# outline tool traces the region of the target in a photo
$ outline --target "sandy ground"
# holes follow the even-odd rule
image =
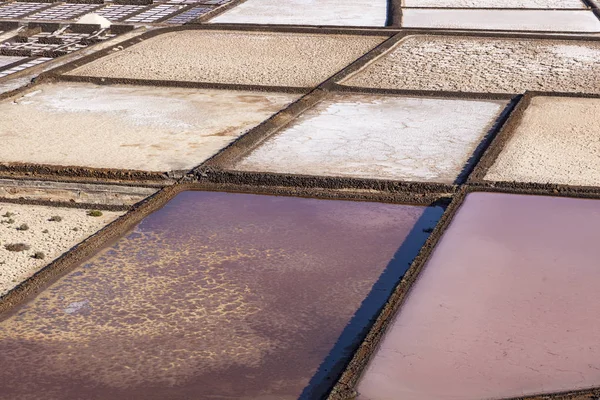
[[[359,26],[385,26],[387,15],[387,0],[348,0],[344,1],[334,0],[288,0],[283,8],[280,0],[248,0],[210,21],[214,23],[235,23],[268,24],[320,25]]]
[[[341,35],[211,31],[191,30],[163,34],[83,66],[69,73],[75,75],[105,77],[243,84],[278,86],[309,87],[317,85],[383,41],[385,37],[368,37]]]
[[[103,215],[99,217],[87,216],[87,210],[43,206],[21,205],[4,203],[0,203],[0,248],[0,296],[5,294],[10,290],[77,244],[120,216],[124,212],[114,212],[102,211]],[[20,252],[6,251],[5,246],[13,243],[23,243],[29,245],[31,249]],[[44,259],[36,259],[32,257],[36,252],[42,252],[46,255]],[[54,216],[63,217],[61,222],[47,221]],[[23,224],[28,224],[29,230],[16,230]],[[8,212],[15,214],[9,217],[3,217]],[[15,221],[8,224],[10,219]]]
[[[600,99],[552,97],[535,97],[526,111],[523,120],[515,133],[485,177],[486,180],[550,183],[589,186],[600,186]]]
[[[596,237],[600,220],[600,201],[549,197],[476,193],[469,195],[443,236],[385,335],[358,386],[359,400],[469,400],[513,398],[540,393],[560,392],[599,386],[600,382],[600,347],[598,343],[600,303],[596,301],[600,279],[600,248]]]
[[[0,56],[0,68],[18,61],[20,61],[26,58],[27,57],[7,56]]]
[[[497,39],[466,37],[417,36],[408,37],[394,46],[391,50],[345,80],[342,84],[361,87],[478,92],[521,93],[527,90],[600,93],[600,69],[596,68],[600,60],[600,43],[515,39]]]
[[[278,134],[268,140],[236,165],[234,169],[311,175],[346,176],[365,178],[453,183],[484,136],[489,130],[505,105],[503,101],[477,101],[430,99],[359,95],[337,95],[320,103]]]
[[[114,85],[110,86],[81,83],[57,83],[38,86],[31,91],[0,103],[0,130],[3,144],[0,148],[0,161],[103,168],[112,168],[154,171],[185,170],[200,164],[245,132],[296,99],[298,95],[274,93]]]
[[[502,30],[527,31],[580,32],[594,33],[600,31],[600,21],[592,11],[582,10],[447,10],[403,9],[402,26],[408,28],[430,28],[463,29]]]
[[[158,189],[152,188],[129,186],[94,184],[89,184],[65,182],[0,179],[0,197],[4,199],[20,199],[40,201],[65,202],[84,204],[92,204],[115,205],[121,206],[126,205],[130,206],[137,203],[158,191]]]
[[[585,8],[584,2],[578,0],[403,0],[404,7],[437,7],[460,8],[549,8],[553,9],[568,8]]]

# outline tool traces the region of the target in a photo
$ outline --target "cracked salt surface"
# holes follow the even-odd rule
[[[325,176],[343,176],[366,178],[453,183],[484,136],[488,132],[505,105],[505,101],[483,101],[415,98],[366,95],[334,95],[306,112],[290,125],[264,143],[235,165],[236,170],[275,172]]]
[[[600,282],[600,251],[596,234],[600,221],[600,201],[596,200],[501,194],[475,193],[468,196],[427,262],[399,312],[389,326],[358,385],[359,400],[469,400],[509,398],[600,386],[600,348],[598,341],[600,302],[596,301]]]
[[[276,93],[135,86],[121,85],[96,85],[85,83],[38,84],[34,91],[0,102],[0,127],[3,142],[0,148],[0,162],[19,162],[68,166],[129,169],[159,172],[190,169],[209,158],[245,132],[296,99],[299,95]]]
[[[472,37],[416,35],[405,38],[386,53],[343,81],[344,85],[374,88],[387,88],[421,90],[438,90],[468,92],[522,93],[528,90],[591,93],[600,93],[600,68],[596,68],[600,60],[600,42],[582,42],[533,39],[481,38]]]

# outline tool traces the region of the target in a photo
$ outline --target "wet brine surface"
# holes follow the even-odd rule
[[[328,389],[365,333],[368,326],[410,264],[443,211],[441,207],[431,207],[205,192],[183,192],[93,259],[76,268],[10,314],[0,324],[0,399],[44,398],[49,399],[278,399],[317,398]]]

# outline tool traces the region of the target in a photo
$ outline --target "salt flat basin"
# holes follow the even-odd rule
[[[358,384],[359,399],[380,400],[404,399],[411,400],[501,399],[595,387],[600,384],[600,347],[598,340],[600,303],[595,301],[600,280],[600,250],[595,233],[600,222],[600,200],[484,193],[473,193],[468,196],[434,250],[400,310],[392,322]]]
[[[295,94],[121,85],[97,85],[86,83],[63,83],[40,84],[28,92],[0,101],[1,127],[3,144],[0,148],[0,162],[17,162],[35,164],[140,170],[154,172],[189,170],[211,157],[234,140],[299,97]]]
[[[385,26],[387,17],[387,0],[347,0],[342,2],[337,0],[288,0],[283,8],[279,0],[248,0],[212,19],[211,23],[275,24],[289,25],[348,26]]]
[[[591,10],[478,10],[461,9],[457,10],[443,9],[404,9],[402,15],[402,26],[408,28],[434,28],[457,29],[499,30],[522,31],[573,32],[580,32],[591,33],[600,32],[600,21]]]
[[[486,174],[484,179],[490,181],[509,181],[547,183],[582,186],[600,186],[600,142],[597,137],[600,130],[600,99],[588,98],[541,96],[532,99],[513,135]]]
[[[102,77],[217,83],[224,84],[304,87],[316,86],[387,39],[387,36],[372,36],[267,32],[202,30],[187,30],[166,33],[147,39],[139,43],[86,64],[68,73],[72,75]],[[181,43],[188,44],[182,48]]]
[[[183,192],[144,220],[129,233],[91,259],[71,271],[0,323],[0,393],[7,398],[26,398],[44,393],[44,399],[116,398],[139,399],[316,399],[331,386],[370,322],[410,264],[443,211],[441,207],[433,207],[205,192]]]
[[[258,172],[291,173],[295,174],[447,183],[451,184],[458,180],[482,140],[491,130],[507,102],[503,100],[487,101],[460,99],[439,99],[356,94],[331,95],[300,116],[236,163],[233,169]]]
[[[457,8],[531,8],[538,9],[536,8],[560,9],[564,8],[571,9],[581,9],[586,8],[585,4],[579,0],[403,0],[403,7],[430,7],[434,8],[438,7]]]
[[[415,35],[404,38],[383,55],[342,81],[343,85],[372,88],[499,93],[522,93],[528,90],[584,93],[600,93],[600,70],[596,67],[600,61],[600,42],[558,40],[491,38],[468,36],[451,36]]]

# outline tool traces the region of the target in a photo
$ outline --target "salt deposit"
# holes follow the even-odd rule
[[[266,24],[316,25],[323,26],[329,25],[350,26],[385,26],[387,15],[387,0],[288,0],[283,8],[280,0],[248,0],[211,20],[210,23],[233,23]]]
[[[503,30],[516,31],[579,32],[593,33],[600,32],[600,21],[592,11],[582,10],[451,10],[403,9],[402,26],[408,28],[433,28],[456,29]]]
[[[344,81],[342,84],[361,87],[478,92],[522,93],[527,90],[600,93],[600,69],[596,68],[600,60],[600,42],[555,41],[536,39],[514,39],[416,35],[405,38],[384,55]]]
[[[203,162],[242,134],[296,99],[298,95],[279,93],[207,90],[116,85],[111,86],[82,83],[57,83],[37,86],[28,92],[0,102],[0,129],[3,133],[3,144],[0,148],[0,162],[17,162],[71,166],[129,169],[151,171],[187,170]]]
[[[600,186],[600,141],[598,133],[600,132],[600,99],[555,97],[534,97],[526,111],[523,119],[512,138],[506,145],[496,161],[485,176],[485,180],[547,183],[588,186]]]
[[[189,30],[163,34],[146,40],[140,43],[97,60],[74,70],[69,74],[85,76],[223,83],[232,84],[307,87],[319,84],[382,42],[387,37],[317,34]]]
[[[506,102],[501,101],[478,101],[447,99],[432,99],[361,95],[335,95],[314,107],[236,164],[235,169],[311,175],[345,176],[365,178],[454,183],[483,137],[490,129]]]
[[[404,7],[436,7],[459,8],[547,8],[551,9],[572,8],[585,8],[584,2],[578,0],[403,0]]]
[[[111,22],[107,19],[97,14],[93,13],[88,13],[77,20],[77,23],[84,24],[89,24],[100,25],[101,28],[105,29],[110,27],[111,26]]]

